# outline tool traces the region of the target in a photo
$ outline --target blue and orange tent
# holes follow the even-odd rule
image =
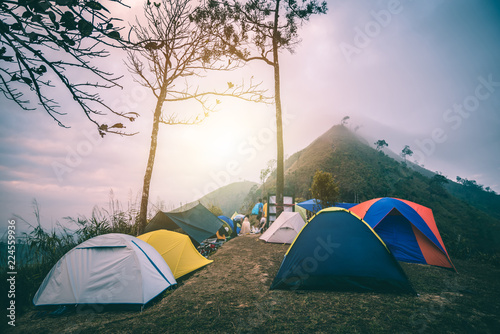
[[[369,224],[385,243],[397,259],[404,262],[426,264],[444,267],[455,270],[439,232],[431,209],[413,202],[401,199],[387,197],[369,200],[349,209],[352,212],[361,218]]]

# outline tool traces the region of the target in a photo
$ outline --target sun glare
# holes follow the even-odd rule
[[[219,134],[212,142],[211,146],[211,150],[213,154],[221,157],[222,158],[227,158],[234,154],[234,150],[235,150],[233,143],[229,134]]]
[[[192,143],[196,143],[195,145],[190,147],[194,150],[189,154],[196,154],[204,160],[223,159],[227,159],[236,153],[235,140],[232,136],[232,132],[219,127],[215,129],[212,127],[201,127],[193,126],[183,133],[182,136],[185,141]]]

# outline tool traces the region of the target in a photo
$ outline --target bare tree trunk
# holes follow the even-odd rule
[[[143,234],[147,223],[147,211],[148,207],[150,186],[155,158],[157,146],[157,140],[159,129],[160,118],[162,113],[162,106],[166,97],[166,86],[165,84],[161,91],[155,108],[151,138],[150,150],[146,169],[144,179],[142,194],[139,218],[138,235]]]
[[[279,12],[280,0],[276,0],[273,35],[273,56],[274,70],[275,92],[276,118],[277,132],[277,167],[276,190],[277,217],[283,210],[284,173],[284,148],[283,139],[282,116],[280,88],[280,79],[278,53],[278,28]]]

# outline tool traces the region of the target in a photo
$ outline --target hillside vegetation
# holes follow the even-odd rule
[[[345,127],[338,124],[322,135],[307,147],[291,156],[286,162],[286,194],[292,194],[298,197],[311,198],[309,190],[315,170],[320,170],[332,173],[340,187],[340,201],[356,203],[379,197],[396,197],[412,201],[428,207],[432,209],[445,244],[452,256],[466,257],[474,253],[482,252],[493,253],[500,251],[500,196],[493,193],[467,187],[450,181],[445,185],[428,176],[436,174],[422,168],[404,164],[371,147],[368,143]],[[275,181],[273,177],[268,180],[267,189],[272,188]]]

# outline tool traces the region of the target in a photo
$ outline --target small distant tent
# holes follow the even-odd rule
[[[411,263],[419,263],[439,266],[455,270],[450,258],[447,252],[439,232],[431,209],[413,202],[395,198],[389,198],[379,198],[363,202],[349,210],[354,213],[366,221],[375,231],[386,244],[398,260]]]
[[[222,220],[228,224],[231,228],[232,229],[234,229],[234,223],[232,219],[226,216],[222,215],[217,217]],[[240,232],[240,228],[241,227],[237,226],[237,230],[236,233],[238,233]]]
[[[312,199],[305,201],[296,204],[300,206],[305,209],[314,213],[318,212],[324,208],[320,202],[316,199]],[[335,207],[339,207],[341,208],[348,209],[358,204],[353,203],[349,203],[335,202]]]
[[[181,230],[191,237],[191,238],[196,245],[200,244],[206,239],[216,234],[216,233],[223,224],[224,223],[201,204],[197,204],[195,207],[181,212],[165,212],[159,211],[153,218],[145,228],[145,232],[149,232],[161,229],[171,230],[172,231]]]
[[[311,212],[318,212],[322,209],[323,209],[321,204],[320,204],[318,200],[314,199],[310,199],[299,203],[297,203],[297,205]]]
[[[242,221],[240,220],[244,219],[245,215],[237,213],[238,212],[234,212],[234,213],[231,218],[234,221]]]
[[[291,244],[304,225],[305,223],[301,215],[297,212],[282,212],[280,215],[265,232],[261,235],[259,239],[272,243],[282,243]]]
[[[138,236],[138,238],[146,242],[155,248],[160,254],[168,265],[173,274],[176,279],[213,262],[213,260],[209,260],[202,256],[196,249],[187,235],[171,231],[163,230],[157,230],[155,231],[146,233],[142,235]]]
[[[113,233],[97,236],[80,244],[68,252],[58,261],[47,275],[33,298],[34,306],[53,305],[102,304],[131,304],[144,305],[167,288],[177,283],[168,265],[161,256],[152,246],[141,240],[129,235]]]
[[[272,284],[270,289],[339,290],[402,292],[415,293],[404,272],[397,261],[385,245],[368,224],[345,209],[339,208],[328,208],[321,211],[306,224],[296,238],[284,257],[280,268]]]

